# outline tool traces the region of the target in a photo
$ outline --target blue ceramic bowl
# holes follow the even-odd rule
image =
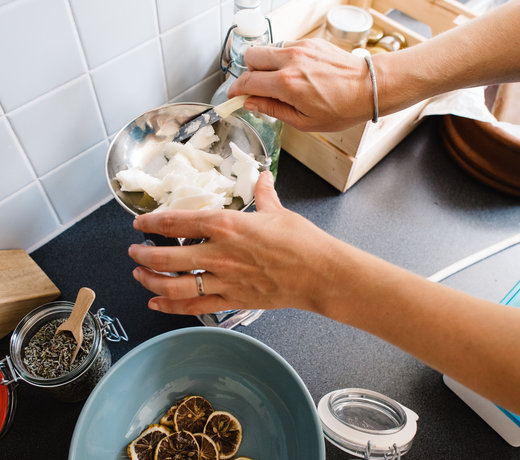
[[[69,452],[69,460],[110,460],[127,458],[126,447],[148,424],[155,423],[173,403],[187,394],[197,394],[206,397],[217,410],[228,410],[239,419],[243,428],[243,440],[237,456],[248,456],[255,460],[325,460],[325,449],[321,426],[314,403],[302,380],[291,366],[277,353],[261,342],[239,332],[215,328],[196,327],[169,332],[146,341],[119,360],[100,381],[85,403],[75,428]]]

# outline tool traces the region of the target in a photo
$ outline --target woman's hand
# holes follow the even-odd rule
[[[253,95],[246,100],[244,107],[249,110],[262,112],[288,123],[303,131],[336,131],[371,119],[373,114],[373,99],[372,86],[367,65],[363,58],[351,54],[321,39],[307,39],[288,43],[282,48],[270,46],[249,48],[245,54],[245,61],[249,69],[240,76],[232,85],[229,92],[229,97],[244,94]]]
[[[163,312],[183,314],[198,314],[236,308],[268,308],[295,307],[314,309],[325,292],[334,291],[326,285],[335,279],[331,265],[337,263],[337,253],[334,249],[334,244],[342,244],[299,215],[283,208],[274,189],[271,172],[263,172],[260,177],[255,190],[257,213],[227,210],[217,211],[175,211],[141,215],[134,220],[134,228],[147,233],[155,233],[170,237],[205,238],[205,243],[181,247],[151,247],[135,244],[130,247],[129,254],[140,266],[134,270],[134,276],[143,286],[159,295],[150,300],[149,307]],[[188,274],[172,277],[154,272],[187,272],[196,269],[206,270],[202,277],[205,296],[198,296],[195,275]]]

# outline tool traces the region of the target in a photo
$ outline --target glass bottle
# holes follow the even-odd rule
[[[231,85],[247,68],[244,61],[244,54],[249,47],[268,45],[272,42],[269,23],[258,9],[242,9],[237,12],[233,19],[233,25],[228,32],[228,36],[231,35],[230,60],[226,67],[221,64],[222,69],[228,76],[224,83],[217,90],[211,100],[211,105],[217,105],[228,100],[227,94]],[[281,143],[282,122],[265,114],[253,113],[243,108],[234,113],[249,123],[258,133],[265,144],[271,160],[271,170],[276,180]]]

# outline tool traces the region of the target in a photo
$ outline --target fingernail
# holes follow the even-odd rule
[[[140,276],[140,272],[139,268],[135,268],[132,273],[134,278],[139,281]]]
[[[134,220],[133,221],[133,226],[134,228],[138,228],[138,217],[140,216],[135,216]]]
[[[264,170],[266,171],[262,171],[261,174],[263,176],[272,184],[274,184],[274,179],[273,174],[268,170]]]
[[[128,252],[129,256],[133,258],[135,256],[136,252],[136,246],[138,245],[133,244],[129,247]]]
[[[157,302],[153,300],[150,300],[148,304],[149,308],[154,310],[158,310],[159,306]]]

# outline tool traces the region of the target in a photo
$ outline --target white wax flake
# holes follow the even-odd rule
[[[248,203],[253,199],[255,186],[259,176],[259,172],[258,169],[260,165],[252,156],[240,149],[237,145],[230,141],[231,152],[235,160],[231,168],[231,171],[237,178],[232,195],[241,197],[244,203]]]
[[[225,160],[220,155],[206,151],[213,143],[219,140],[214,131],[213,127],[209,125],[201,129],[185,144],[173,142],[161,145],[161,149],[156,145],[147,147],[143,150],[146,155],[146,160],[139,164],[160,164],[153,174],[135,167],[119,172],[116,176],[122,191],[139,191],[148,193],[159,205],[154,212],[176,209],[221,209],[232,202],[234,196],[240,196],[246,205],[254,198],[254,188],[259,175],[259,162],[230,141],[232,155]],[[225,171],[221,171],[220,167],[225,165]],[[155,162],[158,157],[164,162]]]
[[[195,132],[199,129],[201,124],[201,120],[197,120],[199,121],[194,121],[194,122],[187,125],[187,128],[190,128],[186,130],[186,134],[190,134]]]
[[[142,143],[139,147],[139,151],[138,155],[133,156],[136,160],[133,166],[140,169],[145,169],[150,162],[155,158],[162,153],[163,147],[163,143],[150,140],[146,141],[148,142]]]
[[[138,191],[145,192],[157,201],[159,199],[163,196],[164,192],[161,180],[148,174],[137,168],[131,168],[126,170],[121,171],[116,175],[116,179],[119,181],[122,191]]]
[[[219,140],[218,136],[216,135],[212,126],[211,125],[207,125],[197,131],[190,139],[188,143],[197,149],[203,150],[208,148],[215,142]]]

